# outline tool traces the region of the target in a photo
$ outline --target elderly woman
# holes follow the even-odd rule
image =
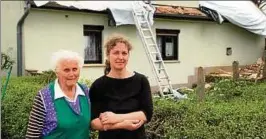
[[[80,74],[80,70],[83,65],[83,58],[79,56],[76,52],[63,50],[53,53],[52,60],[57,78],[57,79],[39,91],[36,96],[33,105],[30,115],[29,120],[26,136],[26,138],[33,138],[56,139],[89,139],[90,117],[90,103],[88,93],[88,88],[84,85],[77,83]]]
[[[153,113],[153,106],[150,85],[145,75],[135,72],[130,71],[127,69],[127,65],[129,58],[129,54],[132,48],[132,46],[128,40],[122,35],[112,35],[105,45],[107,61],[106,66],[105,75],[97,79],[92,85],[90,91],[92,114],[91,118],[92,120],[91,124],[92,128],[99,131],[99,139],[146,139],[144,124],[150,121],[152,117]]]

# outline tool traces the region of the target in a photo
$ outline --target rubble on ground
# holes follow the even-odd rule
[[[212,88],[213,84],[211,83],[206,83],[204,87],[206,91],[207,90],[210,90]]]
[[[254,79],[262,79],[262,72],[264,64],[264,60],[263,62],[262,58],[259,58],[256,63],[249,65],[247,65],[241,68],[239,68],[239,74],[240,78],[251,79],[251,80]],[[230,72],[220,69],[216,70],[218,71],[212,72],[208,75],[214,76],[225,77],[232,77],[234,73]]]

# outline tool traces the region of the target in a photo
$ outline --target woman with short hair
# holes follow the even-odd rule
[[[52,62],[57,78],[45,87],[38,92],[35,98],[30,114],[29,121],[27,129],[26,138],[30,139],[34,138],[53,139],[88,139],[90,131],[90,109],[89,90],[85,85],[78,83],[78,81],[80,74],[80,70],[83,65],[83,59],[78,53],[70,51],[65,50],[61,50],[54,53],[52,57]]]

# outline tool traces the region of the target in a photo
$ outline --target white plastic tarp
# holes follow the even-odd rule
[[[238,26],[246,29],[256,34],[262,35],[266,37],[266,16],[259,8],[255,6],[255,4],[250,1],[199,1],[199,5],[214,10],[219,14],[222,15],[218,17],[223,17],[227,19],[230,22]],[[224,20],[220,20],[221,22]]]
[[[117,26],[121,25],[134,24],[135,24],[134,21],[132,13],[132,1],[53,1],[60,5],[70,7],[74,7],[81,10],[81,9],[85,9],[97,11],[102,11],[107,9],[111,9],[110,10],[115,21]],[[144,3],[145,2],[140,1],[139,4],[144,8],[141,10],[145,10],[146,16],[148,16],[149,21],[151,24],[152,26],[153,22],[153,15],[155,11],[155,8],[154,8],[149,5]],[[34,0],[34,3],[39,7],[44,5],[48,3],[50,1],[44,1]]]

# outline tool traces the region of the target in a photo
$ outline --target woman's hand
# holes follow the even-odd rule
[[[144,121],[140,120],[125,120],[122,122],[124,129],[126,129],[132,131],[137,129],[143,125]]]
[[[143,125],[144,123],[144,121],[140,120],[125,120],[119,123],[113,124],[107,124],[103,125],[104,132],[105,131],[115,129],[124,129],[132,131],[137,129]]]
[[[110,111],[102,113],[101,113],[99,117],[99,118],[101,121],[101,122],[103,125],[108,124],[115,124],[123,121],[123,119],[122,119],[116,114],[112,112],[108,112]]]

